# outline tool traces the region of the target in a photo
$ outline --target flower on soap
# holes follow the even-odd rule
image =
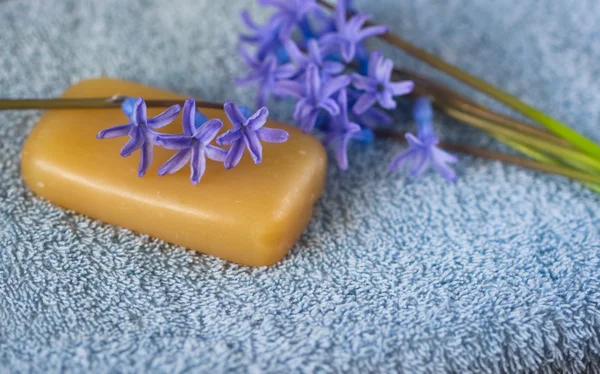
[[[433,128],[433,117],[431,104],[428,98],[420,98],[415,102],[413,114],[418,127],[418,133],[417,137],[407,132],[406,137],[410,147],[394,158],[389,167],[389,171],[394,171],[402,167],[409,166],[411,176],[417,176],[421,174],[431,166],[436,170],[447,180],[451,182],[455,181],[456,177],[455,172],[446,164],[457,162],[457,158],[453,155],[438,148],[439,140],[435,135]]]
[[[306,78],[304,82],[294,81],[284,81],[280,82],[280,91],[298,99],[295,107],[294,118],[304,132],[310,132],[314,128],[320,113],[324,110],[328,112],[331,116],[339,115],[340,109],[335,100],[331,98],[332,95],[349,85],[352,79],[348,76],[344,75],[337,76],[326,80],[322,82],[318,66],[311,63],[306,70]]]
[[[225,160],[227,151],[223,149],[210,144],[221,129],[223,125],[222,121],[218,119],[205,120],[206,117],[196,111],[196,104],[194,99],[188,99],[185,103],[183,109],[182,120],[183,134],[176,135],[164,134],[157,134],[154,138],[155,143],[159,146],[168,149],[177,150],[177,152],[165,163],[157,169],[160,176],[174,173],[183,168],[189,161],[191,170],[190,180],[195,185],[199,183],[206,169],[206,158],[221,162]],[[200,118],[205,121],[198,126],[195,118]]]
[[[377,102],[382,107],[386,109],[395,109],[397,105],[393,98],[395,96],[405,95],[411,92],[415,84],[411,81],[391,82],[391,77],[393,69],[393,61],[383,58],[381,51],[376,51],[371,54],[368,66],[368,76],[364,76],[359,74],[354,73],[352,76],[354,87],[363,92],[355,104],[353,108],[354,113],[359,115],[363,113],[373,106]]]
[[[100,131],[97,135],[97,139],[106,139],[126,136],[130,137],[129,141],[124,145],[120,152],[121,156],[126,157],[130,156],[135,151],[140,150],[140,162],[138,170],[138,176],[143,177],[152,163],[155,131],[174,121],[182,108],[178,105],[172,106],[162,113],[152,118],[147,118],[147,110],[145,101],[141,98],[138,98],[131,108],[131,101],[124,101],[123,109],[126,113],[131,111],[130,117],[130,123],[110,128]]]
[[[217,144],[221,145],[231,145],[224,160],[224,165],[226,169],[230,169],[236,166],[240,161],[245,149],[247,148],[255,164],[260,164],[262,161],[262,146],[261,141],[273,143],[281,143],[288,140],[289,134],[284,130],[264,127],[270,111],[264,106],[251,116],[247,118],[235,103],[230,101],[224,104],[224,111],[234,128],[217,137]]]

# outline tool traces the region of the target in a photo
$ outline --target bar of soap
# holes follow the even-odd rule
[[[197,186],[191,185],[189,165],[173,175],[159,177],[156,169],[175,152],[156,147],[152,166],[143,178],[137,176],[139,151],[125,159],[118,154],[128,137],[98,140],[95,135],[102,129],[129,122],[119,109],[87,109],[82,110],[50,110],[43,115],[26,140],[22,154],[22,176],[31,190],[53,203],[105,222],[162,239],[169,242],[237,263],[252,266],[266,266],[278,262],[291,248],[305,229],[312,216],[312,207],[323,191],[327,158],[323,147],[316,138],[302,133],[292,126],[270,121],[265,126],[284,129],[290,133],[289,141],[281,144],[264,143],[263,164],[255,165],[246,151],[239,165],[231,170],[226,170],[222,163],[207,160],[207,171]],[[153,99],[187,99],[181,95],[131,82],[106,78],[84,80],[67,89],[63,98],[108,97],[116,94]],[[223,132],[231,127],[223,110],[200,110],[210,118],[220,118],[224,123]],[[167,133],[181,133],[180,115],[174,123],[159,131]],[[154,116],[166,108],[148,108],[148,116]]]

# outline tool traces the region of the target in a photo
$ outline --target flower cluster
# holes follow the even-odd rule
[[[242,14],[242,20],[251,33],[241,36],[240,55],[251,71],[246,76],[237,80],[238,84],[258,84],[257,107],[263,106],[271,96],[276,98],[289,97],[295,99],[294,122],[305,132],[320,132],[325,145],[334,149],[335,159],[342,170],[348,169],[347,149],[351,140],[367,143],[373,139],[373,130],[378,126],[389,125],[392,119],[383,111],[396,109],[395,97],[406,95],[413,90],[414,84],[410,81],[392,82],[393,62],[383,56],[381,50],[368,53],[364,43],[367,39],[387,32],[387,26],[365,26],[369,16],[352,10],[352,16],[347,17],[346,10],[351,7],[349,0],[338,0],[333,17],[329,16],[319,8],[316,0],[257,0],[262,5],[270,6],[275,10],[265,25],[258,25],[245,10]],[[436,137],[427,137],[426,145],[435,147]],[[432,152],[433,157],[441,157],[442,153]],[[409,137],[410,146],[414,153],[415,146]],[[247,45],[252,46],[254,53],[248,52]],[[403,163],[395,159],[393,166]],[[443,174],[449,176],[446,165]],[[403,160],[410,160],[410,156],[404,156]]]
[[[199,183],[206,169],[206,159],[222,162],[226,169],[231,169],[239,163],[245,150],[248,149],[255,164],[262,163],[262,142],[279,143],[287,141],[290,135],[284,130],[264,127],[270,112],[265,106],[249,117],[249,109],[239,107],[232,102],[224,103],[224,111],[234,128],[217,137],[224,124],[220,119],[210,119],[196,110],[196,103],[194,99],[185,100],[182,113],[183,134],[163,134],[155,131],[175,121],[182,108],[178,105],[172,106],[162,113],[152,118],[147,118],[147,107],[143,98],[129,98],[123,102],[122,110],[129,118],[129,123],[100,131],[97,135],[98,140],[126,136],[131,137],[121,150],[121,156],[126,157],[140,149],[140,162],[137,176],[144,176],[152,162],[154,146],[177,151],[172,157],[157,169],[159,175],[173,174],[189,163],[191,171],[191,181],[194,185]],[[211,144],[215,138],[219,146],[230,145],[229,150]]]

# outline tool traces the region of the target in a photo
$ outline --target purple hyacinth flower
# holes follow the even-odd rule
[[[340,51],[343,59],[346,63],[352,61],[356,53],[357,45],[367,38],[386,33],[389,29],[385,26],[371,26],[363,28],[364,23],[371,17],[369,15],[361,14],[357,14],[346,20],[346,1],[338,1],[336,6],[335,15],[335,25],[336,31],[323,35],[320,42],[325,49],[329,51]]]
[[[310,39],[307,43],[308,54],[304,54],[300,50],[295,42],[291,40],[286,41],[284,45],[289,56],[292,61],[298,68],[300,72],[305,72],[309,64],[313,64],[316,65],[324,76],[328,77],[332,75],[336,75],[342,73],[345,68],[345,65],[336,61],[327,61],[323,59],[322,52],[319,44],[316,39]]]
[[[224,104],[224,110],[229,120],[234,127],[217,138],[217,144],[222,145],[231,145],[224,160],[224,165],[226,169],[231,169],[239,163],[246,147],[248,149],[255,164],[260,164],[262,161],[262,146],[261,141],[272,143],[282,143],[288,140],[289,134],[284,130],[264,127],[270,111],[264,106],[254,114],[248,118],[242,114],[239,107],[231,101]]]
[[[296,81],[281,81],[279,87],[281,92],[290,95],[299,99],[296,105],[294,113],[294,120],[301,128],[305,132],[310,132],[314,127],[318,117],[322,110],[326,110],[330,115],[335,116],[339,114],[340,109],[335,100],[331,98],[332,95],[349,85],[351,80],[349,76],[343,75],[331,78],[325,82],[321,81],[318,67],[312,63],[307,67],[306,74],[306,78],[304,84]]]
[[[140,97],[134,104],[130,118],[130,123],[110,128],[100,131],[97,135],[97,139],[107,139],[129,135],[130,139],[123,147],[120,152],[121,156],[126,157],[130,156],[135,150],[140,150],[140,162],[138,170],[138,177],[144,176],[152,162],[155,132],[153,130],[159,129],[174,121],[182,108],[178,105],[172,106],[162,113],[152,118],[147,118],[147,109],[145,101]]]
[[[282,40],[286,40],[289,39],[295,26],[299,26],[304,34],[308,36],[312,34],[307,21],[307,16],[311,13],[318,10],[319,8],[316,0],[258,0],[261,5],[273,6],[277,8],[276,12],[272,16],[271,20],[278,25],[281,30],[279,35]]]
[[[256,24],[250,15],[246,10],[241,13],[242,20],[246,27],[250,30],[250,34],[240,34],[240,40],[246,43],[256,45],[256,58],[261,62],[268,54],[275,53],[282,47],[279,37],[280,28],[277,20],[273,19],[269,20],[266,25],[262,26]]]
[[[383,127],[391,125],[393,123],[393,119],[384,111],[377,108],[373,106],[367,110],[363,113],[359,115],[352,113],[356,118],[359,123],[369,128],[373,129],[379,127]],[[349,87],[347,90],[348,96],[348,102],[349,108],[352,108],[361,95],[360,92],[353,88]]]
[[[404,166],[412,166],[409,173],[413,176],[417,176],[421,174],[430,166],[437,170],[444,178],[450,182],[456,181],[456,173],[446,164],[458,162],[456,156],[446,152],[437,147],[439,140],[435,135],[433,130],[431,102],[426,98],[421,98],[416,101],[413,112],[418,126],[418,137],[407,132],[406,137],[410,147],[396,156],[389,166],[389,170],[392,171]]]
[[[368,67],[368,76],[364,76],[356,73],[352,75],[354,87],[364,92],[358,99],[353,108],[354,114],[361,114],[370,108],[377,102],[384,108],[389,109],[395,109],[397,104],[393,98],[395,96],[405,95],[411,92],[415,84],[411,81],[391,82],[391,77],[393,69],[393,62],[389,59],[385,59],[380,51],[376,51],[371,54]]]
[[[339,93],[337,102],[340,108],[340,113],[332,118],[327,129],[327,134],[323,142],[326,147],[334,144],[335,150],[335,155],[339,168],[343,170],[348,170],[347,148],[348,142],[354,137],[361,132],[361,128],[358,124],[349,121],[348,112],[347,92],[344,88]]]
[[[211,119],[196,127],[196,118],[197,114],[195,100],[190,98],[184,103],[182,122],[183,134],[174,135],[168,134],[156,134],[154,138],[155,143],[160,146],[167,149],[178,150],[175,154],[158,169],[158,174],[161,176],[174,173],[190,162],[191,173],[190,180],[194,185],[198,184],[206,169],[206,158],[221,162],[225,160],[226,150],[217,147],[210,144],[217,135],[223,125],[222,121],[217,119]]]
[[[278,65],[277,58],[273,55],[269,55],[262,62],[250,55],[244,48],[241,47],[238,49],[241,56],[252,70],[244,77],[236,79],[236,83],[240,85],[258,84],[258,92],[256,98],[256,107],[259,108],[264,106],[270,94],[280,96],[279,85],[279,81],[290,78],[296,74],[296,67],[292,64],[288,64]]]

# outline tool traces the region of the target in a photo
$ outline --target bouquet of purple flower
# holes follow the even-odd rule
[[[393,171],[403,166],[410,166],[411,176],[419,175],[431,166],[449,181],[455,181],[455,173],[447,164],[457,162],[456,157],[444,151],[440,147],[562,175],[582,181],[595,190],[600,191],[600,146],[582,136],[565,125],[505,92],[443,61],[389,32],[388,27],[371,23],[368,15],[358,12],[348,0],[338,0],[334,6],[322,0],[258,0],[259,4],[270,7],[273,13],[264,25],[256,24],[247,11],[242,12],[242,19],[249,32],[240,36],[239,52],[250,71],[246,76],[235,80],[240,85],[253,84],[257,86],[256,107],[264,106],[269,98],[293,98],[296,102],[293,120],[305,132],[321,133],[324,144],[333,149],[338,166],[344,170],[348,168],[347,149],[350,141],[370,142],[375,134],[398,138],[400,133],[387,130],[392,120],[385,111],[396,109],[395,97],[410,94],[418,97],[413,112],[418,128],[418,135],[405,134],[409,148],[391,160],[389,169]],[[391,60],[384,57],[381,51],[368,52],[365,43],[372,37],[380,38],[509,106],[543,125],[543,129],[491,111],[456,92],[424,77],[396,68]],[[441,111],[487,133],[533,159],[531,160],[470,146],[441,142],[435,135],[432,123],[432,105],[430,97]],[[393,76],[402,76],[409,79],[394,81]],[[332,16],[325,9],[333,10]]]
[[[315,1],[259,0],[261,4],[275,7],[275,12],[264,26],[257,25],[246,11],[242,13],[242,19],[252,34],[241,35],[240,55],[251,70],[246,76],[237,80],[238,84],[257,84],[256,107],[264,106],[271,95],[277,98],[290,97],[297,100],[293,117],[296,124],[305,132],[317,131],[323,134],[324,144],[334,149],[335,158],[339,167],[344,170],[348,168],[347,149],[349,141],[368,142],[374,138],[372,130],[378,126],[391,124],[391,118],[382,110],[391,110],[396,108],[394,97],[405,95],[413,90],[414,84],[411,80],[392,82],[393,62],[377,50],[369,55],[364,44],[368,39],[386,32],[386,26],[364,26],[369,16],[360,13],[346,19],[347,1],[338,1],[334,17],[327,16]],[[428,118],[420,122],[418,138],[407,134],[411,147],[393,160],[389,168],[394,170],[405,164],[412,163],[411,174],[421,174],[431,163],[448,181],[454,181],[455,175],[446,163],[456,161],[455,157],[437,148],[438,140],[434,135],[431,120],[431,108],[428,100],[422,99],[415,115]],[[254,47],[253,55],[245,47],[246,43]]]

